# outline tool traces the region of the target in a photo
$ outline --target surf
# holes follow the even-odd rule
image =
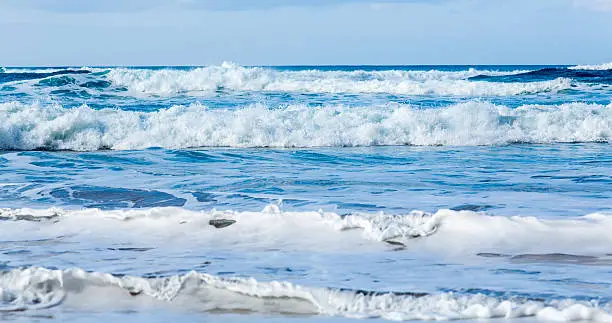
[[[400,145],[423,146],[462,146],[591,142],[608,143],[612,135],[612,105],[574,103],[555,106],[527,105],[515,108],[478,101],[474,101],[435,109],[425,109],[399,104],[360,107],[291,105],[278,108],[257,104],[235,109],[216,109],[197,104],[173,107],[152,112],[139,112],[110,109],[94,109],[84,105],[77,108],[65,108],[59,105],[25,104],[15,102],[0,104],[0,118],[5,120],[0,126],[0,150],[61,150],[92,151],[104,149],[125,150],[157,147],[181,149],[199,147],[255,147],[278,148],[378,146]]]
[[[249,313],[339,316],[353,318],[380,318],[392,320],[444,320],[530,317],[545,321],[583,321],[604,322],[612,319],[609,303],[595,301],[582,301],[570,299],[546,300],[512,296],[494,297],[479,293],[448,292],[424,293],[408,291],[404,292],[386,292],[302,286],[283,281],[260,282],[252,278],[224,278],[193,271],[187,274],[156,278],[125,276],[121,277],[99,272],[87,272],[83,269],[53,270],[37,267],[0,271],[0,312],[27,311],[60,306],[75,310],[136,309],[164,308],[182,311],[186,310],[222,313]],[[101,293],[108,297],[101,298]]]

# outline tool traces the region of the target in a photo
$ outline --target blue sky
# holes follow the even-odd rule
[[[0,5],[0,65],[207,65],[230,61],[245,65],[329,64],[594,64],[612,61],[612,0],[287,0],[1,0]]]

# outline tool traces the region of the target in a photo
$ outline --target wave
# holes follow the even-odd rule
[[[579,65],[571,67],[569,67],[569,69],[576,70],[598,70],[602,71],[607,70],[612,70],[612,62],[609,63],[597,65]]]
[[[286,92],[327,93],[386,93],[404,95],[490,96],[500,96],[554,92],[570,89],[572,85],[569,79],[560,79],[537,83],[493,84],[489,82],[477,82],[467,81],[468,77],[479,75],[502,75],[520,73],[521,71],[506,72],[469,70],[452,72],[433,70],[426,71],[404,70],[370,71],[337,71],[307,70],[293,71],[256,67],[245,67],[226,63],[220,66],[212,66],[186,70],[169,69],[155,70],[117,68],[110,70],[106,77],[116,86],[126,88],[133,93],[163,95],[167,96],[184,93],[194,94],[199,92],[208,93],[218,91],[263,91]]]
[[[209,312],[228,312],[233,313],[256,312],[270,314],[341,316],[355,318],[380,318],[392,320],[441,320],[531,317],[546,321],[611,321],[611,304],[594,301],[581,301],[570,299],[548,301],[516,297],[492,297],[482,294],[448,293],[383,292],[300,286],[287,282],[259,282],[252,278],[223,278],[193,271],[187,274],[160,278],[147,278],[131,276],[115,276],[103,273],[87,272],[82,269],[52,270],[36,267],[0,272],[0,311],[20,311],[52,307],[61,305],[73,308],[104,307],[169,307]]]
[[[189,106],[177,106],[153,112],[139,112],[108,109],[97,110],[84,106],[69,109],[58,106],[27,105],[15,102],[0,104],[0,150],[65,150],[88,151],[103,149],[128,150],[161,147],[175,149],[197,147],[322,147],[400,145],[437,146],[503,145],[517,143],[609,142],[612,137],[612,105],[574,103],[557,106],[524,106],[514,109],[489,103],[475,101],[437,109],[420,109],[405,105],[391,104],[382,106],[360,107],[331,106],[315,107],[292,105],[282,108],[271,108],[261,105],[254,105],[234,110],[213,109],[197,104]]]
[[[13,72],[5,71],[4,73],[0,73],[0,84],[5,83],[39,79],[50,78],[57,76],[67,75],[86,74],[92,73],[91,71],[83,69],[77,70],[68,69],[64,70],[52,70],[48,72],[41,71],[21,72]]]
[[[229,247],[233,249],[284,248],[299,250],[335,250],[343,252],[399,248],[466,257],[487,256],[507,257],[514,261],[538,261],[553,262],[574,261],[588,263],[609,263],[608,253],[612,244],[612,214],[597,213],[584,216],[559,220],[517,216],[494,216],[472,211],[440,210],[434,213],[415,211],[405,214],[366,213],[338,214],[331,212],[285,212],[275,205],[270,205],[261,211],[193,211],[176,207],[164,207],[148,209],[126,209],[107,211],[96,209],[71,210],[53,209],[0,209],[0,224],[12,228],[3,232],[5,241],[18,241],[49,237],[72,237],[77,240],[85,228],[87,240],[96,237],[122,237],[140,244],[155,243],[161,240],[182,245],[214,246],[215,249]],[[38,221],[44,236],[35,236],[32,228]],[[61,223],[49,227],[48,223]]]
[[[43,79],[40,83],[30,82],[26,86],[40,86],[44,88],[54,88],[68,85],[60,79],[62,75],[91,74],[80,78],[81,83],[103,83],[105,88],[110,86],[111,90],[134,96],[169,96],[185,94],[192,95],[207,95],[227,91],[295,92],[310,93],[359,93],[372,94],[381,93],[401,95],[487,96],[502,96],[547,93],[552,93],[575,88],[571,79],[560,75],[556,78],[547,77],[539,81],[518,79],[514,82],[503,81],[499,83],[489,82],[530,71],[499,71],[470,69],[457,71],[425,70],[351,70],[347,71],[318,69],[304,70],[292,70],[279,68],[245,67],[228,63],[222,65],[194,68],[166,68],[158,69],[112,68],[24,69],[7,69],[4,73],[0,73],[0,83],[14,83]]]
[[[612,83],[612,70],[607,70],[603,69],[599,70],[595,69],[587,70],[580,69],[554,68],[546,68],[538,70],[506,75],[490,75],[484,74],[471,77],[468,80],[477,81],[502,82],[510,83],[513,82],[544,82],[565,79],[569,79],[583,83],[589,83],[608,84]]]
[[[45,67],[39,68],[26,68],[4,67],[0,67],[0,73],[51,73],[65,70],[70,69],[76,69],[74,68],[54,68],[50,67],[46,68]]]
[[[80,66],[82,67],[74,66],[67,66],[65,67],[0,67],[0,73],[4,72],[9,73],[51,73],[64,71],[68,70],[77,71],[89,71],[93,73],[98,72],[103,72],[108,71],[108,68],[96,67]]]

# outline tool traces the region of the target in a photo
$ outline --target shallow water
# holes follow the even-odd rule
[[[495,318],[531,320],[611,320],[612,219],[612,108],[610,104],[609,69],[523,66],[448,67],[248,67],[226,64],[200,68],[108,68],[6,69],[0,75],[0,166],[0,291],[3,320],[121,320],[338,321],[366,318],[381,320],[429,320]]]

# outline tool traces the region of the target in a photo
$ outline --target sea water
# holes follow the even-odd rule
[[[142,321],[341,322],[362,318],[389,320],[520,319],[524,321],[612,321],[612,65],[593,66],[327,66],[247,67],[225,62],[217,67],[107,67],[3,68],[0,72],[0,318],[20,321]]]

